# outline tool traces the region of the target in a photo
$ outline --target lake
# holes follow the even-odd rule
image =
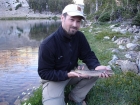
[[[9,105],[14,105],[14,103],[16,99],[20,99],[26,95],[29,94],[33,91],[40,86],[40,78],[37,71],[38,63],[38,50],[39,46],[43,39],[49,35],[54,31],[61,25],[60,20],[57,21],[53,20],[15,20],[17,21],[11,20],[7,20],[3,21],[0,21],[0,102],[4,102],[5,101],[9,103]]]

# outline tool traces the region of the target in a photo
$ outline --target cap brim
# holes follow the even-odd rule
[[[81,16],[83,19],[84,21],[85,19],[84,15],[78,12],[68,12],[66,13],[70,16]]]

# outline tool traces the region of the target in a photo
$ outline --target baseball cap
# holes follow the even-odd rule
[[[85,19],[84,14],[82,9],[79,5],[75,4],[70,4],[68,5],[63,9],[62,14],[66,13],[70,16],[82,16],[85,21]]]

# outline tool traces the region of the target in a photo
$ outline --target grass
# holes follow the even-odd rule
[[[33,95],[30,97],[31,98],[21,103],[23,105],[42,105],[42,86],[41,86],[35,91],[34,91]]]
[[[120,69],[116,67],[117,68],[112,68],[115,73],[115,75],[109,78],[102,78],[98,79],[95,85],[90,91],[87,96],[87,99],[88,105],[139,105],[140,101],[140,76],[137,75],[131,72],[125,73],[124,75]],[[88,41],[92,49],[95,53],[102,65],[108,65],[108,61],[110,61],[112,57],[112,54],[110,50],[107,49],[114,48],[115,48],[119,47],[110,40],[104,39],[104,36],[108,36],[111,38],[115,36],[118,37],[128,37],[131,35],[127,34],[122,34],[117,32],[113,32],[107,27],[111,24],[94,24],[90,27],[82,28],[81,31],[85,34]],[[41,100],[42,99],[41,92],[41,86],[28,101],[26,101],[27,104],[25,105],[29,105],[30,102],[31,104],[32,105],[42,105]],[[68,86],[70,87],[66,87],[65,92],[66,90],[66,94],[71,90],[73,86]],[[68,105],[75,105],[75,104],[69,101],[67,101],[68,103]],[[89,31],[90,29],[90,33]]]

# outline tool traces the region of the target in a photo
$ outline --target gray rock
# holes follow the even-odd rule
[[[105,40],[109,40],[111,38],[109,36],[105,36],[104,38]]]
[[[21,105],[21,101],[22,100],[18,99],[14,102],[14,105]]]
[[[131,28],[130,29],[129,27],[128,32],[133,33],[134,30]]]
[[[110,40],[114,41],[117,40],[117,37],[115,36]]]
[[[130,39],[128,38],[120,38],[115,41],[113,42],[116,43],[117,43],[117,45],[129,43],[130,41]]]
[[[137,57],[136,62],[136,63],[138,67],[140,73],[140,51]]]
[[[108,64],[113,65],[115,64],[116,60],[118,60],[118,57],[115,55],[113,55],[112,60],[108,62]]]
[[[0,105],[8,105],[10,104],[6,101],[2,102],[0,102]]]
[[[138,52],[136,51],[127,51],[125,55],[125,57],[131,59],[132,61],[136,61],[138,54]]]
[[[125,72],[132,71],[130,72],[138,73],[139,71],[136,63],[134,62],[133,62],[126,60],[118,60],[117,59],[116,64],[119,65],[122,71]]]
[[[117,49],[114,49],[113,48],[112,53],[118,53],[121,52]]]
[[[126,47],[122,45],[119,45],[119,49],[123,50],[127,48]]]
[[[139,50],[140,48],[140,46],[137,44],[130,43],[126,44],[126,47],[130,50]]]
[[[136,29],[132,32],[135,33],[139,33],[139,29]]]

